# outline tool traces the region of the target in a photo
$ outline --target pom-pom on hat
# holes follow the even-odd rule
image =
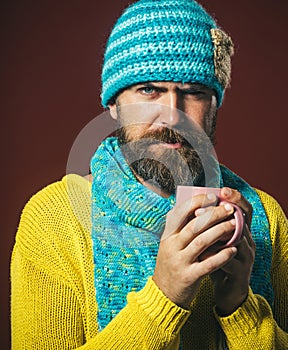
[[[107,107],[121,91],[135,84],[153,81],[169,81],[187,83],[199,83],[214,89],[216,93],[218,106],[221,105],[225,89],[229,85],[231,73],[231,57],[233,53],[233,45],[229,36],[218,27],[215,21],[204,9],[200,4],[193,0],[139,0],[127,8],[116,22],[108,40],[105,53],[102,74],[102,92],[101,96],[103,106]]]

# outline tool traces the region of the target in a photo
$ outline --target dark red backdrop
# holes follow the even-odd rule
[[[103,112],[99,100],[101,61],[104,46],[110,27],[128,1],[104,0],[101,6],[94,0],[37,0],[2,0],[0,9],[1,43],[0,65],[1,77],[0,111],[1,115],[1,175],[2,179],[1,222],[1,334],[1,348],[9,347],[9,269],[10,255],[21,210],[30,196],[45,185],[65,175],[67,158],[71,146],[78,132],[95,116]],[[223,106],[219,113],[218,141],[217,150],[219,159],[255,186],[264,189],[277,198],[287,212],[287,145],[287,59],[287,0],[244,0],[236,2],[229,0],[202,0],[202,4],[217,17],[219,22],[233,38],[236,45],[236,53],[234,60],[232,87],[227,93]]]

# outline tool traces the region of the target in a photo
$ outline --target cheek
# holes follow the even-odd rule
[[[128,141],[132,141],[141,139],[144,135],[147,130],[148,127],[143,124],[139,123],[141,124],[133,124],[125,126],[125,132],[127,140]]]
[[[202,129],[204,128],[205,122],[205,114],[206,116],[205,109],[204,110],[203,106],[199,106],[199,107],[191,109],[186,110],[185,113],[187,117],[188,122],[191,124],[192,128],[199,127]]]
[[[192,125],[195,123],[196,125],[202,129],[207,132],[207,126],[209,130],[209,126],[213,119],[217,109],[217,103],[216,98],[213,98],[214,96],[210,99],[212,100],[204,101],[199,101],[199,103],[195,103],[192,108],[188,108],[185,113],[188,117],[188,118]]]

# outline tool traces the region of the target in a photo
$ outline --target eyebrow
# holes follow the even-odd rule
[[[189,89],[190,88],[196,88],[194,89],[200,88],[205,89],[209,89],[209,87],[204,85],[200,83],[191,83],[185,82],[186,83],[176,82],[174,83],[179,84],[179,88]],[[166,83],[166,81],[150,81],[152,82],[148,82],[138,83],[133,86],[135,87],[139,86],[154,87],[161,87],[157,84]],[[169,82],[168,80],[167,82]]]
[[[179,86],[183,88],[185,89],[187,88],[190,89],[188,88],[197,89],[209,89],[209,87],[200,83],[180,83],[178,84],[183,84]]]

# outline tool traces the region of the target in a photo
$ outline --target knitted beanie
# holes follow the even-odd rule
[[[103,106],[107,107],[121,91],[135,84],[153,81],[167,81],[187,83],[200,83],[215,90],[219,107],[222,102],[225,88],[229,85],[231,72],[231,57],[233,53],[233,45],[230,37],[217,26],[213,18],[195,0],[139,0],[127,8],[120,17],[113,28],[107,43],[104,59],[102,74],[102,92],[101,96]]]

